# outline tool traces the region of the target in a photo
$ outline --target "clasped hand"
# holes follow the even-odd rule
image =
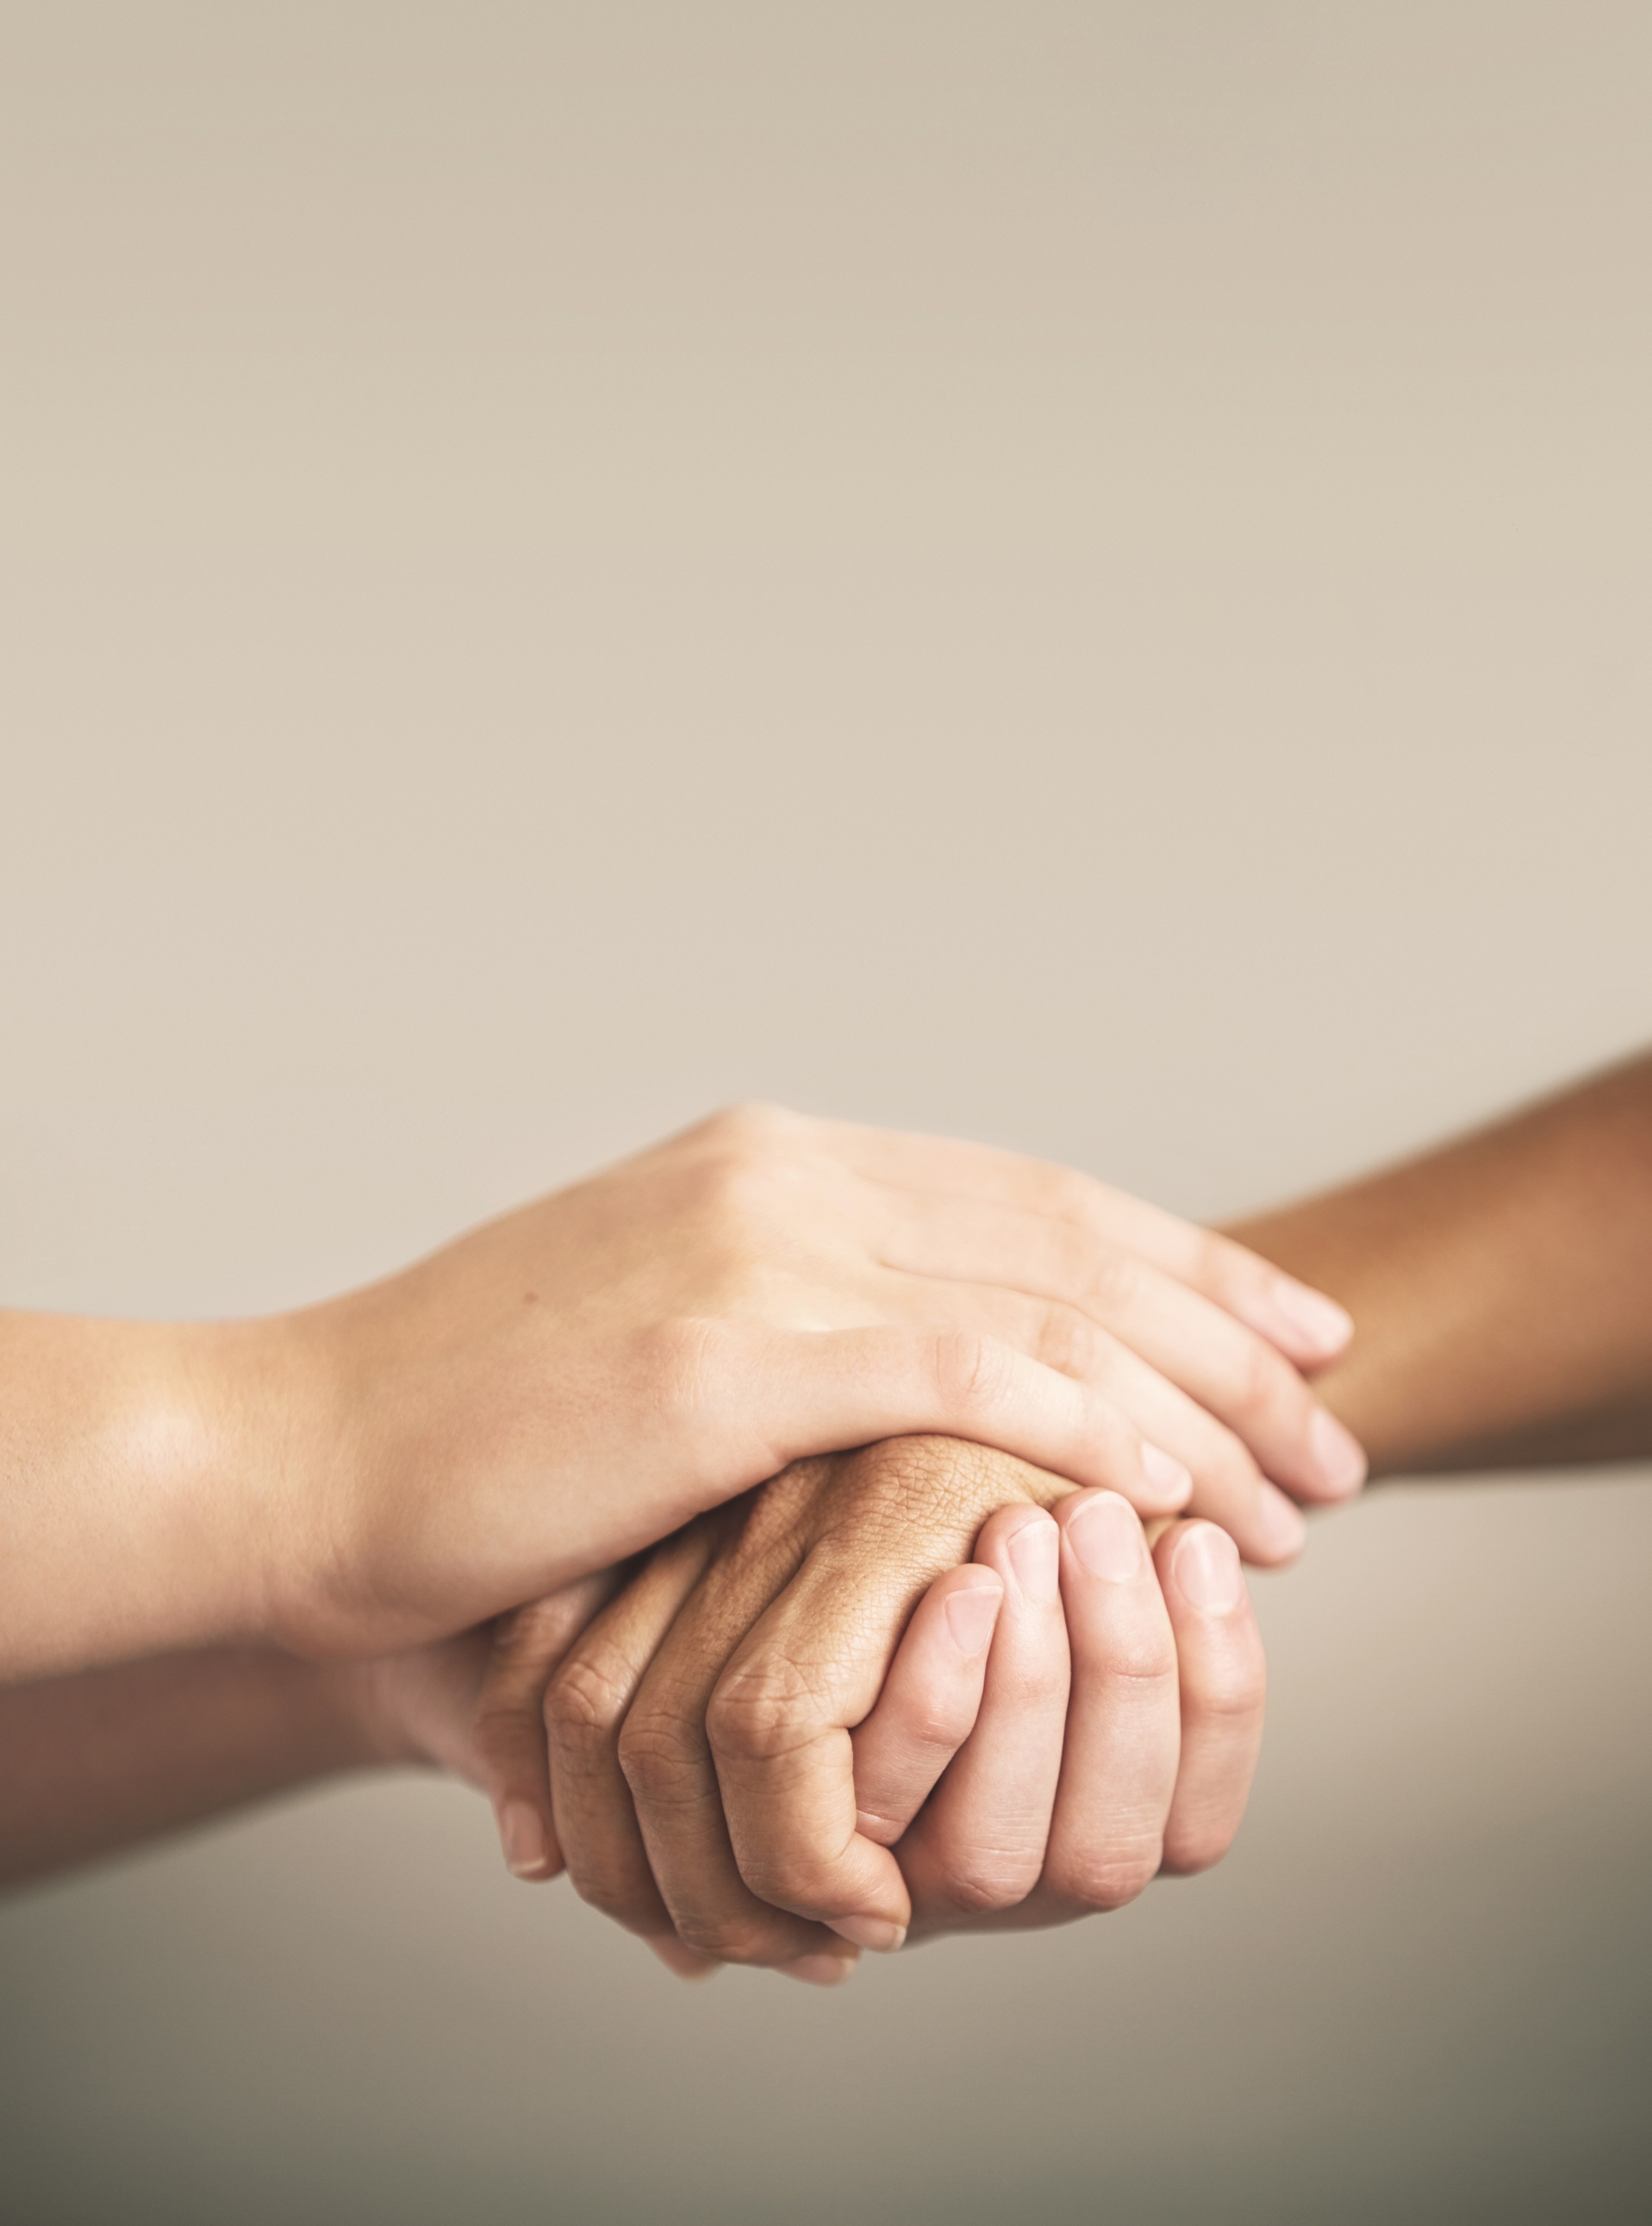
[[[671,1275],[718,1259],[717,1307],[678,1312],[704,1328],[692,1400],[641,1401],[636,1466],[678,1474],[655,1510],[689,1513],[663,1544],[569,1582],[498,1622],[465,1656],[476,1696],[464,1766],[491,1790],[511,1868],[532,1879],[568,1868],[578,1890],[689,1975],[725,1961],[771,1964],[823,1983],[845,1976],[857,1952],[970,1924],[1045,1924],[1122,1904],[1161,1870],[1197,1870],[1224,1852],[1242,1815],[1261,1733],[1264,1665],[1234,1540],[1257,1561],[1288,1559],[1303,1537],[1294,1498],[1339,1498],[1360,1482],[1360,1455],[1303,1380],[1347,1335],[1337,1311],[1240,1248],[1066,1172],[964,1145],[893,1136],[759,1110],[728,1116],[556,1202],[657,1325],[671,1316]],[[797,1459],[764,1485],[695,1515],[705,1491],[662,1421],[721,1430],[721,1460],[775,1463],[802,1438],[883,1437],[863,1451]],[[522,1246],[518,1217],[467,1243]],[[641,1180],[643,1205],[601,1186]],[[661,1228],[691,1238],[658,1259]],[[600,1337],[611,1290],[586,1326]]]
[[[291,1510],[273,1594],[277,1635],[304,1652],[378,1650],[448,1631],[616,1562],[801,1459],[906,1434],[938,1434],[990,1445],[1083,1486],[1115,1490],[1145,1516],[1188,1510],[1217,1520],[1257,1562],[1290,1559],[1305,1536],[1294,1500],[1344,1498],[1363,1480],[1363,1456],[1298,1372],[1331,1358],[1350,1331],[1342,1310],[1239,1247],[1069,1171],[981,1147],[858,1128],[760,1107],[738,1109],[576,1186],[492,1223],[386,1282],[287,1319],[278,1346],[299,1388],[283,1386],[287,1459],[279,1500]]]
[[[521,1876],[549,1878],[565,1862],[578,1890],[689,1975],[721,1962],[772,1964],[823,1984],[848,1975],[857,1946],[889,1950],[908,1937],[986,1924],[1046,1925],[1131,1900],[1160,1870],[1195,1871],[1220,1858],[1239,1824],[1261,1738],[1264,1678],[1261,1645],[1232,1541],[1208,1522],[1167,1522],[1150,1554],[1139,1517],[1116,1493],[1078,1491],[1005,1455],[924,1438],[799,1465],[738,1505],[701,1519],[657,1550],[604,1605],[586,1584],[503,1621],[479,1668],[471,1771],[492,1792],[510,1860]]]
[[[512,1867],[543,1877],[564,1860],[581,1891],[687,1968],[734,1959],[836,1977],[857,1951],[967,1921],[1045,1922],[1124,1899],[1159,1868],[1210,1860],[1237,1822],[1260,1720],[1261,1663],[1237,1561],[1288,1560],[1305,1535],[1297,1504],[1357,1490],[1363,1460],[1306,1380],[1347,1340],[1342,1310],[1244,1249],[1064,1170],[985,1148],[745,1108],[496,1222],[369,1289],[264,1321],[189,1325],[0,1315],[0,1676],[24,1681],[258,1641],[338,1668],[337,1689],[378,1694],[391,1746],[443,1757],[490,1784]],[[1149,1555],[1141,1521],[1169,1526]]]

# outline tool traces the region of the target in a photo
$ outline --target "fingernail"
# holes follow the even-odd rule
[[[1055,1603],[1059,1598],[1059,1531],[1053,1520],[1045,1517],[1029,1522],[1014,1533],[1008,1544],[1008,1554],[1023,1595],[1032,1604],[1047,1606]]]
[[[1287,1326],[1311,1345],[1316,1352],[1327,1357],[1342,1350],[1352,1339],[1355,1325],[1347,1310],[1325,1294],[1289,1277],[1278,1276],[1272,1288],[1274,1304]]]
[[[1341,1497],[1353,1495],[1365,1481],[1368,1463],[1363,1450],[1350,1432],[1328,1411],[1321,1408],[1315,1412],[1310,1428],[1310,1443],[1315,1463],[1325,1488]]]
[[[1300,1552],[1306,1541],[1307,1528],[1300,1510],[1290,1498],[1272,1484],[1264,1480],[1261,1485],[1258,1509],[1259,1523],[1267,1546],[1276,1558],[1282,1560],[1292,1558]]]
[[[1191,1497],[1193,1483],[1190,1471],[1179,1460],[1153,1443],[1143,1441],[1141,1451],[1141,1469],[1157,1496],[1166,1505],[1179,1507]]]
[[[1243,1597],[1244,1587],[1238,1550],[1227,1533],[1213,1523],[1199,1522],[1188,1528],[1173,1550],[1172,1572],[1177,1586],[1191,1606],[1210,1614],[1222,1615],[1230,1612]]]
[[[1140,1520],[1126,1501],[1117,1494],[1102,1491],[1077,1509],[1066,1525],[1068,1536],[1079,1561],[1088,1571],[1111,1581],[1126,1582],[1140,1575],[1145,1558],[1145,1548]]]
[[[529,1803],[514,1799],[505,1803],[499,1816],[499,1827],[504,1854],[511,1873],[520,1879],[531,1879],[544,1875],[550,1867],[551,1858],[549,1839],[538,1811]]]
[[[855,1945],[877,1953],[893,1953],[899,1949],[906,1937],[906,1928],[892,1921],[869,1917],[849,1917],[837,1920],[829,1920],[830,1929]]]
[[[851,1975],[855,1967],[855,1959],[823,1951],[806,1955],[790,1962],[775,1967],[781,1975],[818,1987],[835,1987],[842,1984]]]
[[[952,1593],[944,1599],[944,1613],[953,1640],[963,1655],[971,1658],[980,1654],[990,1640],[1003,1595],[998,1586],[979,1586]]]
[[[685,1980],[700,1981],[715,1975],[722,1967],[715,1959],[703,1956],[689,1948],[674,1935],[645,1936],[645,1943],[677,1975]]]

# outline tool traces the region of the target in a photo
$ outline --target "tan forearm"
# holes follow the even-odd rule
[[[388,1759],[376,1729],[365,1672],[353,1667],[311,1665],[272,1649],[226,1648],[168,1657],[0,1690],[0,1886],[9,1886],[107,1854],[317,1778]]]
[[[1628,1459],[1652,1454],[1652,1057],[1647,1057],[1393,1170],[1234,1226],[1229,1233],[1342,1301],[1355,1316],[1357,1335],[1349,1355],[1316,1381],[1322,1396],[1367,1446],[1375,1471],[1480,1467]]]

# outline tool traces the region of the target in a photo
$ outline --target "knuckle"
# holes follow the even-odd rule
[[[1179,1663],[1173,1636],[1163,1618],[1156,1617],[1150,1622],[1104,1635],[1102,1656],[1097,1665],[1117,1707],[1148,1716],[1168,1691],[1173,1700],[1179,1693]]]
[[[706,1746],[696,1725],[661,1708],[632,1708],[618,1734],[619,1769],[638,1801],[659,1808],[693,1800],[702,1788],[702,1771],[706,1761]]]
[[[1059,1372],[1081,1380],[1094,1381],[1103,1376],[1109,1351],[1103,1334],[1094,1322],[1077,1307],[1052,1301],[1045,1309],[1037,1341],[1037,1358]]]
[[[1071,1686],[1070,1658],[1064,1650],[1053,1661],[1042,1654],[1035,1663],[1017,1666],[1013,1676],[1004,1677],[1001,1685],[1006,1704],[1013,1706],[1019,1714],[1029,1720],[1041,1720],[1047,1712],[1064,1710]]]
[[[702,1124],[701,1134],[715,1143],[734,1149],[761,1149],[797,1135],[808,1124],[806,1117],[769,1100],[739,1100],[719,1109]]]
[[[772,1222],[776,1207],[814,1161],[809,1148],[810,1120],[776,1105],[754,1102],[728,1106],[702,1124],[687,1178],[689,1201],[710,1224],[737,1243]]]
[[[1239,1818],[1211,1817],[1190,1819],[1167,1835],[1160,1868],[1163,1875],[1191,1876],[1214,1867],[1224,1858],[1237,1835]]]
[[[1115,1244],[1102,1246],[1091,1271],[1094,1295],[1106,1313],[1114,1318],[1133,1318],[1138,1312],[1144,1294],[1145,1279],[1140,1263],[1130,1252]]]
[[[1294,1371],[1259,1338],[1247,1333],[1242,1337],[1233,1362],[1231,1401],[1235,1414],[1249,1428],[1278,1430],[1306,1418],[1308,1395]]]
[[[747,1851],[740,1856],[738,1866],[742,1880],[757,1898],[771,1906],[813,1918],[825,1919],[835,1912],[836,1898],[830,1866],[800,1852],[767,1848],[760,1854]]]
[[[1219,1734],[1236,1735],[1258,1727],[1266,1703],[1267,1670],[1259,1649],[1225,1663],[1202,1681],[1197,1695],[1197,1714],[1201,1725],[1208,1725]]]
[[[1045,1198],[1048,1212],[1076,1231],[1087,1249],[1109,1243],[1115,1225],[1116,1193],[1098,1180],[1078,1170],[1053,1167],[1049,1169]]]
[[[1185,1226],[1189,1253],[1184,1279],[1199,1291],[1219,1297],[1229,1292],[1239,1280],[1232,1272],[1236,1260],[1249,1258],[1227,1240],[1193,1223]]]
[[[674,1917],[679,1936],[691,1949],[728,1964],[760,1965],[783,1959],[792,1952],[779,1929],[759,1917],[745,1913],[717,1911],[677,1914]]]
[[[1042,1849],[975,1848],[946,1862],[943,1871],[943,1890],[958,1912],[969,1916],[987,1916],[1020,1905],[1039,1880]]]
[[[904,1744],[920,1753],[939,1754],[950,1759],[968,1736],[974,1725],[977,1711],[966,1699],[951,1705],[933,1696],[926,1696],[920,1709],[908,1717],[903,1727]]]
[[[491,1778],[518,1762],[533,1737],[534,1717],[518,1707],[500,1705],[485,1698],[477,1708],[472,1725],[472,1741]]]
[[[640,1933],[658,1929],[661,1904],[651,1881],[633,1878],[611,1862],[592,1863],[581,1859],[579,1849],[566,1850],[568,1875],[580,1899],[626,1928]]]
[[[1001,1409],[1011,1390],[1013,1373],[1008,1349],[993,1339],[966,1330],[938,1332],[934,1344],[933,1367],[936,1383],[945,1409],[966,1421],[989,1417]]]
[[[749,1141],[722,1143],[702,1161],[700,1176],[701,1202],[730,1237],[738,1240],[748,1232],[753,1224],[767,1220],[774,1194],[778,1158],[771,1148]]]
[[[1250,1506],[1262,1481],[1262,1472],[1253,1454],[1236,1432],[1212,1420],[1202,1434],[1197,1453],[1191,1460],[1197,1487],[1215,1496],[1207,1501],[1202,1495],[1197,1504],[1238,1509]]]
[[[705,1749],[696,1730],[683,1720],[657,1710],[632,1711],[626,1718],[619,1735],[617,1752],[620,1770],[634,1797],[640,1802],[657,1807],[684,1803],[697,1795]]]
[[[1101,1913],[1120,1909],[1139,1897],[1160,1870],[1162,1859],[1162,1837],[1157,1834],[1114,1840],[1092,1850],[1086,1850],[1066,1867],[1059,1883],[1064,1894],[1091,1911]]]
[[[580,1654],[563,1663],[546,1689],[541,1714],[552,1747],[561,1755],[575,1760],[612,1743],[624,1718],[627,1697],[622,1684],[600,1658]]]
[[[800,1663],[788,1655],[766,1654],[753,1661],[733,1665],[718,1682],[707,1708],[706,1733],[715,1757],[729,1761],[767,1761],[778,1759],[805,1742],[818,1729],[819,1719],[814,1683]]]

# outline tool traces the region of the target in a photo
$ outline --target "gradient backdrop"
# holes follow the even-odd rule
[[[1079,1163],[1199,1215],[1244,1207],[1382,1157],[1652,1037],[1652,14],[1637,4],[3,4],[0,49],[0,1297],[17,1304],[152,1313],[266,1308],[340,1287],[738,1093],[988,1138]],[[1652,1478],[1391,1487],[1317,1530],[1300,1571],[1259,1584],[1274,1671],[1271,1736],[1247,1832],[1225,1867],[1075,1931],[927,1948],[828,1996],[738,1972],[690,1992],[568,1893],[509,1882],[476,1799],[416,1778],[332,1790],[10,1902],[0,1917],[0,2209],[20,2226],[927,2222],[1629,2221],[1651,2208]]]

